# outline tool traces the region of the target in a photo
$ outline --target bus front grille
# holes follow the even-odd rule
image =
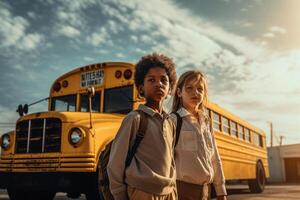
[[[22,121],[17,123],[16,130],[16,144],[15,153],[41,153],[56,152],[60,152],[61,142],[61,120],[56,118],[46,118],[42,119],[34,119]]]

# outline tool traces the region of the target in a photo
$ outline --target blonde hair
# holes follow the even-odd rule
[[[207,104],[208,100],[208,93],[207,80],[205,76],[201,71],[197,70],[191,70],[182,74],[179,79],[177,83],[175,88],[174,93],[172,108],[172,112],[176,112],[181,106],[182,108],[182,101],[181,97],[179,97],[177,92],[178,88],[181,92],[186,83],[191,80],[195,79],[201,81],[199,82],[204,84],[204,95],[202,103],[198,105],[197,111],[202,111],[200,112],[204,113],[204,108]]]

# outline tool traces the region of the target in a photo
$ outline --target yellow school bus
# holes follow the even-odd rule
[[[266,137],[264,132],[245,121],[213,103],[209,102],[206,111],[210,116],[212,127],[214,131],[217,144],[223,166],[225,177],[227,181],[234,180],[248,181],[250,191],[256,193],[262,192],[264,189],[266,179],[269,175],[268,161],[267,156]]]
[[[6,188],[11,200],[50,200],[54,198],[56,192],[66,192],[69,197],[77,198],[83,192],[88,200],[98,200],[102,198],[99,189],[98,175],[99,157],[104,148],[114,137],[125,114],[138,107],[144,100],[139,98],[138,93],[134,86],[133,74],[134,70],[134,64],[119,62],[106,62],[80,67],[63,75],[56,80],[51,87],[48,100],[48,111],[35,113],[21,116],[17,121],[15,130],[5,134],[0,139],[1,150],[0,165],[0,188]],[[264,133],[243,120],[226,111],[213,103],[208,103],[207,110],[211,119],[223,164],[226,180],[249,180],[250,191],[257,192],[262,192],[265,182],[265,176],[269,175]],[[21,115],[28,109],[21,106],[18,110]]]
[[[1,138],[1,145],[2,149],[0,161],[0,188],[7,188],[10,199],[15,200],[25,199],[32,200],[49,200],[54,198],[56,191],[66,192],[69,197],[77,198],[83,192],[88,200],[101,199],[98,184],[98,170],[99,156],[105,145],[113,139],[125,114],[136,108],[143,100],[139,98],[133,80],[134,64],[119,62],[106,62],[80,67],[61,76],[54,82],[50,90],[48,101],[48,111],[35,113],[22,116],[17,120],[15,131],[4,134]]]

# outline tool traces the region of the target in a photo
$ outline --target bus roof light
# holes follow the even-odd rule
[[[119,79],[119,77],[120,79],[122,75],[122,71],[118,70],[116,71],[115,72],[115,78]]]
[[[68,88],[68,81],[66,80],[64,80],[62,84],[62,87],[66,88],[67,86]]]
[[[61,88],[61,84],[58,82],[56,82],[53,87],[53,90],[57,92],[59,92]]]
[[[130,69],[126,69],[128,70],[125,70],[124,74],[124,78],[128,80],[132,77],[132,71]]]

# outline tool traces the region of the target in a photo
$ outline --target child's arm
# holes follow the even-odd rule
[[[214,172],[214,179],[213,181],[217,195],[218,196],[223,196],[227,195],[225,184],[225,179],[222,167],[222,165],[220,157],[215,140],[214,134],[212,133],[211,133],[214,151],[214,153],[212,157],[212,161]]]
[[[115,200],[124,200],[128,199],[127,194],[127,186],[125,182],[125,163],[128,152],[129,147],[131,142],[133,138],[133,133],[137,132],[139,121],[139,116],[132,112],[125,117],[120,127],[112,145],[110,155],[109,162],[107,167],[107,171],[109,176],[110,185],[110,189],[113,195]]]

